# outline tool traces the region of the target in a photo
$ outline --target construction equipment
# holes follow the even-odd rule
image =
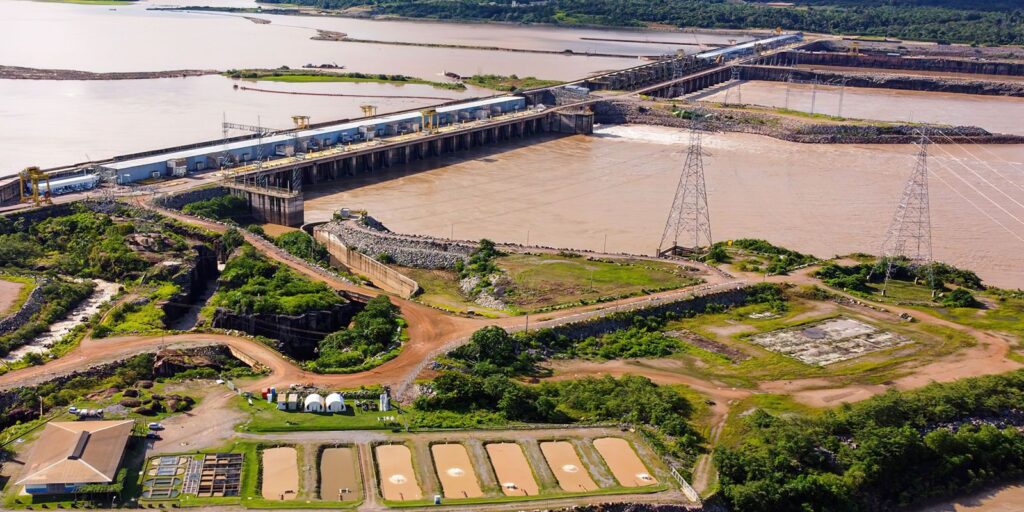
[[[370,104],[360,105],[364,117],[372,117],[376,115],[377,111],[377,106]]]
[[[35,206],[39,206],[44,203],[48,204],[52,204],[49,176],[38,167],[33,166],[25,169],[19,174],[20,188],[20,199],[22,203],[33,202]],[[40,195],[40,184],[45,183],[47,191]],[[31,186],[31,192],[26,195],[26,185]]]
[[[292,118],[296,130],[306,129],[309,128],[309,121],[310,117],[305,115],[293,115]]]
[[[421,112],[421,126],[423,131],[429,133],[435,133],[437,130],[437,111],[434,109],[427,109],[422,111]]]
[[[860,51],[859,49],[860,43],[856,41],[853,41],[850,45],[849,49],[848,50],[848,54],[851,55],[859,56],[860,55]]]

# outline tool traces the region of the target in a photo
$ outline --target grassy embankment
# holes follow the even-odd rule
[[[401,272],[418,281],[424,292],[417,299],[426,304],[458,312],[472,311],[487,316],[537,312],[571,306],[651,293],[656,291],[686,287],[700,282],[699,278],[687,274],[682,267],[671,263],[633,259],[613,260],[589,259],[573,255],[542,254],[510,254],[496,258],[495,263],[511,282],[505,299],[510,308],[506,311],[490,309],[475,304],[460,291],[457,273],[453,271],[400,268]]]
[[[376,83],[398,85],[428,85],[437,89],[458,90],[465,90],[466,86],[460,83],[432,81],[403,75],[374,74],[355,72],[339,73],[300,69],[279,69],[273,70],[247,69],[245,70],[230,70],[224,73],[225,76],[238,79],[292,83],[327,83],[331,82],[352,83]]]
[[[498,75],[488,74],[486,75],[474,75],[463,79],[463,82],[474,86],[501,91],[511,91],[521,89],[529,89],[552,86],[562,83],[561,81],[539,79],[533,76],[520,78],[516,75]]]

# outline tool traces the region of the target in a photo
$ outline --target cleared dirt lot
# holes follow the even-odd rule
[[[12,312],[11,309],[25,284],[13,282],[0,279],[0,318],[1,318]]]

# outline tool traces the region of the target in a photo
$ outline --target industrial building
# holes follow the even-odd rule
[[[29,455],[22,477],[15,483],[25,486],[25,492],[32,495],[72,493],[85,485],[114,483],[123,459],[127,444],[134,427],[134,420],[109,421],[51,422],[47,424]]]
[[[785,34],[734,45],[700,53],[696,55],[697,58],[714,61],[720,58],[724,60],[756,54],[758,49],[765,48],[770,49],[777,48],[784,45],[799,42],[803,40],[803,33],[795,33],[793,34]]]
[[[354,121],[270,136],[147,156],[103,164],[100,168],[113,174],[117,183],[124,184],[167,176],[183,176],[187,173],[232,166],[254,161],[270,159],[325,149],[336,145],[369,141],[379,137],[387,137],[420,131],[425,126],[446,126],[465,121],[485,119],[495,115],[524,110],[527,102],[522,96],[501,96],[439,107],[428,114],[416,111]]]

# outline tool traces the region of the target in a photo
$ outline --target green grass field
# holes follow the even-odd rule
[[[455,271],[399,268],[399,271],[417,281],[423,290],[417,298],[420,302],[454,312],[473,312],[482,316],[492,317],[542,311],[548,309],[610,300],[691,286],[702,282],[698,277],[688,274],[682,266],[664,262],[632,259],[612,260],[589,260],[585,258],[551,254],[510,254],[497,258],[496,264],[512,282],[504,299],[510,309],[503,311],[482,307],[463,295],[458,285],[458,275]]]
[[[385,413],[375,411],[365,412],[354,407],[351,399],[346,399],[347,411],[339,413],[310,413],[295,411],[279,411],[276,405],[253,396],[253,406],[248,405],[247,401],[240,397],[231,398],[234,405],[249,415],[249,419],[238,427],[238,431],[261,433],[295,431],[358,430],[373,430],[390,429],[395,426],[377,420],[380,416],[396,416],[400,424],[404,424],[407,416],[393,410]]]
[[[295,71],[276,71],[272,72],[258,72],[256,77],[248,77],[242,74],[242,78],[263,81],[290,83],[375,83],[397,85],[428,85],[437,89],[464,90],[465,86],[459,83],[451,82],[441,82],[409,77],[403,80],[390,79],[372,76],[354,76],[341,74]]]
[[[463,79],[464,83],[488,89],[503,91],[512,91],[518,89],[529,89],[557,85],[561,83],[560,81],[539,79],[534,77],[525,77],[521,78],[514,75],[509,76],[501,75],[474,75]]]
[[[796,359],[771,351],[744,340],[751,335],[801,325],[806,325],[842,315],[840,311],[813,313],[812,301],[790,301],[790,310],[776,318],[754,319],[748,315],[766,310],[764,305],[753,305],[714,315],[703,315],[670,323],[665,330],[685,329],[740,350],[751,356],[747,359],[733,363],[721,355],[694,347],[682,351],[672,357],[683,364],[682,372],[711,380],[718,380],[737,387],[754,388],[759,382],[820,377],[836,378],[839,382],[849,384],[855,383],[876,384],[899,377],[904,371],[900,367],[911,362],[925,362],[974,345],[975,339],[955,329],[940,326],[877,321],[873,320],[867,322],[881,329],[898,333],[914,340],[911,344],[870,354],[825,366],[808,365]],[[721,329],[743,327],[742,332],[720,335]]]

